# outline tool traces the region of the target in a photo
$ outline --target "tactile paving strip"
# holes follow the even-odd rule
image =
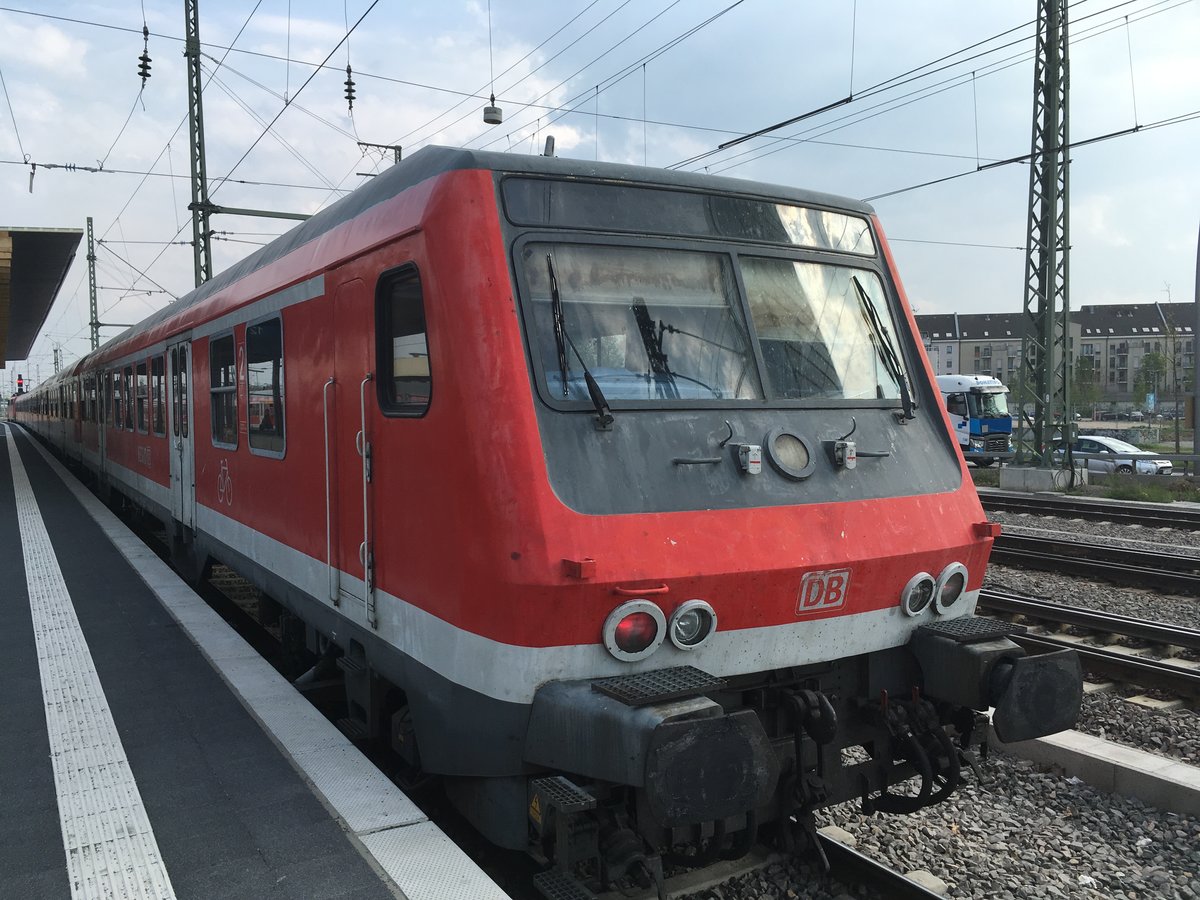
[[[26,472],[12,435],[6,428],[32,618],[68,874],[73,898],[174,899],[174,892],[85,639]]]

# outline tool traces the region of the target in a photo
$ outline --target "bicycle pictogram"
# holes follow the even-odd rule
[[[219,502],[231,506],[233,499],[233,491],[232,478],[228,470],[228,465],[227,460],[222,459],[217,481],[218,497]]]

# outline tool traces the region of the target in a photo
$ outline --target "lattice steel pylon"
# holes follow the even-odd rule
[[[1015,417],[1016,462],[1052,466],[1056,419],[1065,433],[1071,416],[1070,388],[1071,354],[1069,322],[1069,81],[1067,0],[1039,0],[1038,27],[1030,167],[1030,210],[1028,223],[1022,352]]]
[[[185,0],[185,51],[188,73],[190,155],[191,169],[191,204],[195,275],[195,283],[197,287],[212,277],[210,216],[213,209],[208,199],[203,122],[198,0]]]

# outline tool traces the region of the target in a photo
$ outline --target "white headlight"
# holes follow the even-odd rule
[[[715,631],[717,626],[717,615],[708,603],[699,599],[691,599],[680,605],[671,615],[668,632],[671,641],[679,650],[691,650],[703,645]]]
[[[936,584],[932,576],[926,572],[920,572],[913,576],[907,583],[902,591],[901,598],[902,611],[909,616],[916,616],[925,611],[933,600],[936,592]]]

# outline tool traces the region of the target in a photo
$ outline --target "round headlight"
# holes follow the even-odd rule
[[[622,604],[611,612],[604,623],[603,636],[605,646],[613,656],[622,661],[635,661],[647,657],[659,647],[665,637],[666,627],[665,616],[656,604],[644,599],[635,599]]]
[[[935,610],[939,613],[945,613],[949,611],[962,595],[966,587],[968,573],[966,568],[963,564],[956,562],[947,566],[938,577],[936,585],[935,600]]]
[[[781,474],[793,480],[801,480],[811,475],[815,467],[815,463],[808,440],[794,433],[777,427],[766,436],[764,444],[769,459],[775,469]]]
[[[901,604],[903,612],[909,616],[916,616],[925,611],[933,600],[936,592],[936,583],[932,576],[924,571],[912,576],[905,586],[901,595]]]
[[[717,619],[715,611],[706,601],[694,599],[681,604],[671,615],[668,632],[672,643],[680,650],[692,650],[702,645],[716,630]]]

